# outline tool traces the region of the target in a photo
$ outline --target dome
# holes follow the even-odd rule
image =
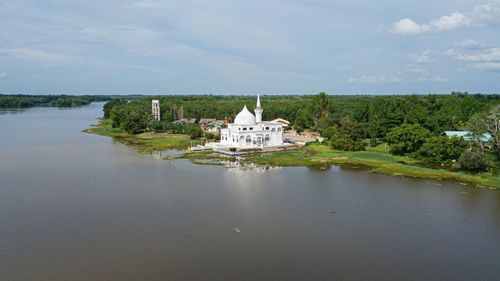
[[[255,125],[256,123],[256,119],[254,115],[247,109],[246,105],[245,105],[241,112],[237,114],[234,120],[234,124],[241,125]]]

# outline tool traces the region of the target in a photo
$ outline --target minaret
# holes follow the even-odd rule
[[[160,105],[159,100],[152,100],[152,110],[153,118],[158,121],[160,121]]]
[[[257,100],[256,107],[254,111],[255,112],[256,122],[258,123],[262,122],[262,115],[263,109],[261,107],[260,101],[260,97],[258,94]]]

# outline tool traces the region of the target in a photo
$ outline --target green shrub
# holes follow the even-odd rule
[[[203,136],[203,131],[199,125],[197,124],[190,124],[185,127],[185,133],[189,135],[191,139],[195,139],[199,138]]]
[[[471,149],[473,150],[466,149],[460,156],[459,160],[460,168],[463,170],[477,172],[486,171],[487,167],[487,163],[483,154],[477,149]]]

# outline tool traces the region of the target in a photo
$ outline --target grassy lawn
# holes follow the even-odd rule
[[[313,144],[300,151],[280,152],[267,155],[246,157],[246,161],[258,164],[264,164],[276,166],[297,166],[324,167],[333,164],[348,164],[369,166],[375,172],[389,175],[436,179],[440,180],[449,179],[471,184],[480,187],[500,188],[500,176],[487,173],[477,174],[472,174],[461,172],[454,172],[444,169],[434,169],[418,166],[416,161],[407,157],[390,155],[385,149],[384,144],[378,146],[373,148],[367,148],[367,151],[349,152],[332,150],[327,146],[319,144]]]
[[[191,143],[189,136],[177,134],[155,133],[146,133],[135,135],[131,135],[118,128],[112,128],[110,124],[109,120],[101,120],[101,122],[94,127],[84,130],[84,132],[111,137],[118,142],[133,146],[137,148],[140,153],[149,153],[153,151],[158,151],[170,149],[186,149]]]

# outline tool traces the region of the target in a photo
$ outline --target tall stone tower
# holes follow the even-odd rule
[[[258,123],[262,122],[262,115],[263,109],[261,108],[260,99],[260,95],[258,95],[257,100],[256,107],[254,111],[255,113],[256,122]]]
[[[160,105],[159,100],[152,100],[152,110],[153,118],[158,121],[160,121]]]

